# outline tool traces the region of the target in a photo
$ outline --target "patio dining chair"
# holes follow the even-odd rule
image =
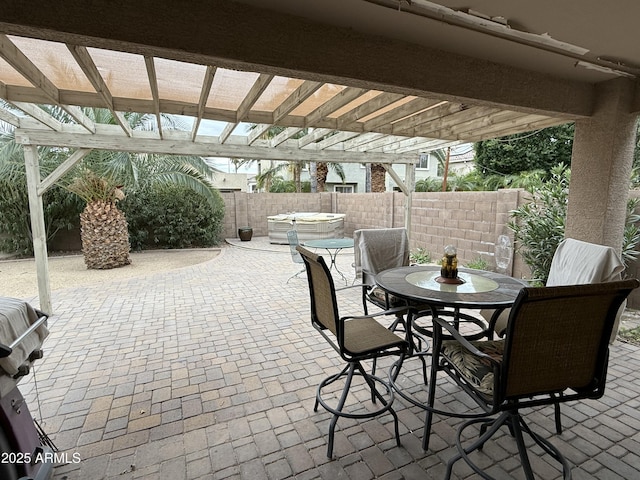
[[[317,388],[314,412],[320,405],[332,414],[329,431],[327,457],[331,458],[333,454],[334,431],[339,418],[368,419],[388,412],[393,416],[396,442],[399,447],[400,441],[397,413],[393,410],[394,393],[388,382],[366,371],[362,362],[388,356],[405,355],[408,345],[406,341],[376,321],[375,316],[393,313],[385,311],[375,315],[353,316],[340,316],[333,279],[323,258],[298,245],[297,250],[301,255],[305,263],[309,287],[312,325],[341,357],[345,364],[341,371],[322,380]],[[364,402],[361,397],[351,391],[354,376],[361,376],[370,395],[370,402]],[[329,395],[340,397],[331,402],[323,399],[323,391],[327,388]],[[328,389],[335,382],[344,382],[344,386],[336,391]],[[355,399],[345,408],[350,392]]]
[[[624,266],[616,252],[612,247],[605,246],[567,238],[559,244],[553,257],[546,285],[547,287],[608,282],[620,280]],[[507,309],[501,312],[489,311],[481,311],[482,315],[489,321],[490,330],[503,337],[507,328],[510,311]],[[560,408],[557,403],[555,411],[556,431],[559,435],[562,431],[562,424]],[[614,340],[625,304],[624,301],[616,317],[610,341]]]
[[[362,298],[364,313],[368,315],[368,304],[372,304],[384,310],[408,305],[406,301],[389,294],[375,284],[375,275],[387,269],[409,265],[410,251],[406,228],[383,228],[379,229],[360,229],[354,231],[354,265],[356,273],[356,278],[362,278]],[[400,311],[389,328],[395,332],[397,325],[404,325],[403,311]]]
[[[534,478],[523,435],[527,434],[562,466],[564,480],[572,477],[570,465],[556,447],[530,429],[522,412],[525,408],[549,405],[554,403],[599,398],[604,394],[608,362],[609,340],[619,308],[631,291],[640,285],[637,279],[623,281],[569,286],[523,288],[511,310],[504,339],[475,341],[469,342],[445,321],[435,318],[432,369],[426,412],[423,447],[428,449],[433,413],[468,419],[458,427],[456,438],[457,454],[448,461],[445,479],[450,477],[454,463],[462,459],[484,479],[493,479],[473,461],[472,452],[480,449],[504,425],[515,439],[525,478],[530,480]],[[434,409],[437,372],[446,372],[485,412],[477,415],[461,414]],[[480,425],[480,436],[470,443],[471,433],[466,430],[473,425]],[[452,340],[443,340],[444,331]]]

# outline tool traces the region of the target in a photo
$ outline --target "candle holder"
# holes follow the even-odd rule
[[[452,245],[447,245],[444,250],[444,255],[441,260],[441,275],[435,279],[438,283],[453,284],[461,284],[465,281],[458,277],[457,258],[457,249]]]

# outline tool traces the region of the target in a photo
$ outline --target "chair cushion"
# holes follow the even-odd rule
[[[473,355],[456,340],[446,340],[442,342],[442,353],[450,362],[460,372],[461,376],[482,393],[491,396],[493,392],[494,375],[491,363],[485,359]],[[481,341],[471,341],[470,343],[483,353],[488,355],[495,360],[501,362],[502,360],[504,348],[504,340]]]
[[[372,290],[368,294],[371,301],[377,305],[381,306],[383,308],[392,308],[398,306],[403,306],[407,304],[406,301],[391,294],[388,295],[389,305],[386,304],[386,298],[385,291],[378,286],[374,286]]]

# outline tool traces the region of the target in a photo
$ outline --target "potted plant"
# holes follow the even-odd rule
[[[238,230],[238,237],[239,237],[241,241],[250,241],[252,237],[253,232],[252,227],[248,226],[244,226],[246,227],[240,227]]]

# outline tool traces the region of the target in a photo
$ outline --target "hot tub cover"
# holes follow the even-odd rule
[[[270,221],[291,221],[295,220],[297,224],[306,222],[310,223],[319,222],[324,222],[344,218],[347,214],[325,213],[314,213],[310,212],[308,213],[303,212],[299,213],[292,213],[282,214],[266,217]]]

